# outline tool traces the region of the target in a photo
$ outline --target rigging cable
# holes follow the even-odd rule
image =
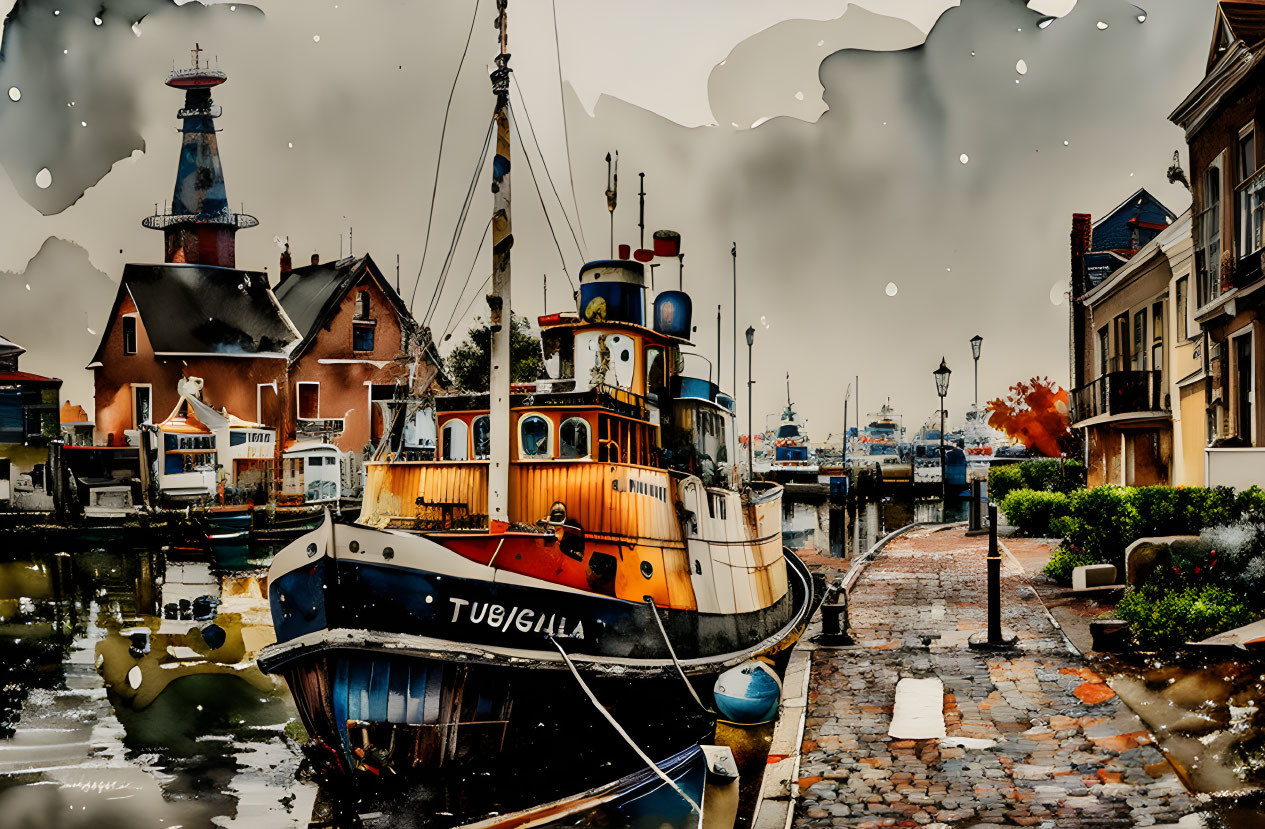
[[[583,233],[583,225],[579,218],[580,212],[576,196],[569,141],[569,133],[567,125],[560,56],[560,46],[558,34],[556,8],[556,0],[551,0],[551,8],[555,46],[556,65],[558,76],[558,85],[567,161],[567,165],[574,208],[580,228],[580,238],[584,241],[583,258],[587,259],[587,243]]]
[[[474,257],[466,280],[450,314],[445,326],[443,339],[452,333],[459,318],[458,313],[465,291],[469,288],[493,220],[489,218]],[[477,296],[477,291],[466,306],[467,311]],[[461,311],[461,317],[464,317],[465,311]]]
[[[551,633],[548,638],[559,652],[564,662],[581,688],[597,710],[614,728],[617,732],[650,769],[674,790],[688,803],[692,810],[701,816],[702,812],[700,805],[683,790],[678,783],[671,778],[655,763],[651,759],[621,726],[601,703],[581,676],[576,667],[556,637]]]
[[[457,223],[454,228],[452,239],[423,322],[424,326],[429,326],[443,289],[455,254],[458,242],[464,227],[475,192],[486,162],[496,121],[493,117],[489,122],[479,159],[470,183]]]
[[[572,290],[576,291],[576,286],[567,269],[567,265],[550,218],[544,202],[543,195],[536,179],[529,155],[526,151],[522,154],[525,159],[549,230],[562,264],[563,273],[567,278]],[[525,145],[512,105],[509,109],[511,124],[518,135],[520,143]]]
[[[467,38],[448,98],[441,130],[439,148],[437,153],[436,166],[432,189],[432,195],[429,209],[421,263],[409,302],[409,309],[411,314],[427,253],[429,240],[432,224],[438,184],[441,167],[444,141],[451,108],[459,78],[468,52],[478,15],[480,0],[475,0],[474,11]]]
[[[519,100],[523,108],[527,124],[538,154],[555,198],[570,230],[573,240],[582,259],[587,259],[585,248],[581,246],[580,240],[576,236],[576,232],[562,202],[552,178],[547,161],[544,157],[538,137],[534,129],[526,103],[525,97],[515,76],[511,76],[518,91]],[[524,154],[528,155],[528,147],[523,140]],[[520,132],[520,141],[523,139]]]

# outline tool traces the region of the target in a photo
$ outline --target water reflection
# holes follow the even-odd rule
[[[39,550],[9,552],[0,568],[0,814],[18,826],[133,826],[138,818],[156,826],[308,825],[316,787],[298,781],[299,747],[284,731],[296,716],[288,694],[254,666],[253,653],[272,639],[270,617],[257,574],[222,578],[202,562],[167,562],[161,552],[110,545],[52,553]]]
[[[783,499],[783,543],[792,550],[810,550],[833,557],[850,558],[865,552],[888,533],[914,522],[952,522],[966,520],[968,508],[966,501],[954,499],[946,502],[936,498],[889,497],[879,501],[850,501],[843,508],[836,504],[817,504]]]

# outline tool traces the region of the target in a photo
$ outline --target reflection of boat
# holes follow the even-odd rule
[[[583,675],[601,704],[635,738],[659,743],[649,756],[666,756],[699,739],[697,730],[680,726],[705,717],[691,695],[706,697],[719,673],[763,654],[780,661],[805,628],[816,592],[805,566],[781,547],[780,486],[740,481],[734,447],[734,401],[711,381],[682,371],[691,325],[691,298],[681,291],[663,291],[653,300],[654,325],[646,325],[645,266],[681,269],[680,235],[656,231],[653,248],[585,264],[580,271],[576,310],[540,317],[544,350],[555,376],[533,384],[510,386],[508,348],[509,186],[508,72],[503,42],[496,73],[495,149],[490,393],[437,396],[438,460],[402,461],[387,447],[367,466],[363,510],[356,524],[326,523],[278,552],[270,568],[269,591],[278,643],[263,650],[260,665],[286,678],[307,729],[321,746],[332,773],[352,777],[373,757],[403,777],[501,765],[503,779],[522,778],[544,755],[521,751],[522,741],[572,746],[589,698],[576,687]],[[541,785],[556,788],[569,778],[550,768]]]
[[[770,473],[775,479],[808,476],[815,476],[819,469],[817,456],[810,443],[805,424],[799,421],[791,401],[789,372],[786,379],[787,387],[787,406],[772,436],[774,455],[770,463]]]

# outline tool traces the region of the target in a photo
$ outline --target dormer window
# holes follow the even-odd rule
[[[123,355],[135,355],[137,352],[137,317],[134,315],[126,315],[122,319]]]
[[[355,305],[355,319],[360,320],[366,320],[370,319],[371,300],[369,291],[362,290],[358,293]]]

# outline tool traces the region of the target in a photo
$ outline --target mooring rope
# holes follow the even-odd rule
[[[710,709],[702,702],[695,688],[688,680],[671,644],[662,621],[657,611],[657,607],[652,596],[646,596],[645,600],[650,607],[652,615],[655,620],[669,654],[676,669],[687,689],[695,701],[704,712],[710,713]]]
[[[653,772],[673,789],[689,804],[692,810],[701,816],[702,810],[699,804],[693,799],[646,754],[603,706],[586,683],[558,640],[551,634],[549,638],[556,648],[575,679],[597,710]]]

